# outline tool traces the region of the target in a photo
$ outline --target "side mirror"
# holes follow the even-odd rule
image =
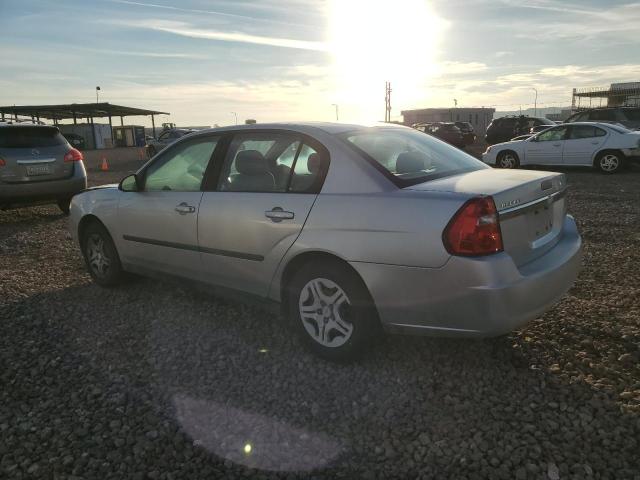
[[[127,192],[135,192],[140,191],[140,181],[137,175],[134,173],[123,178],[120,183],[118,187],[120,191]]]

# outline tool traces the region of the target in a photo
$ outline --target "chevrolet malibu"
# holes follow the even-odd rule
[[[629,130],[621,126],[604,123],[583,123],[560,124],[524,139],[513,139],[508,142],[496,144],[488,147],[482,158],[485,163],[503,168],[517,168],[522,165],[582,166],[594,167],[605,173],[613,173],[621,171],[627,161],[640,161],[640,132]]]
[[[308,123],[247,125],[198,132],[177,141],[119,184],[94,188],[72,198],[70,232],[77,240],[93,280],[106,287],[120,282],[126,272],[169,276],[196,281],[215,293],[238,293],[278,304],[307,344],[319,355],[336,361],[351,358],[363,351],[377,331],[454,336],[496,336],[510,332],[549,309],[571,286],[579,270],[582,243],[573,218],[566,211],[566,180],[563,174],[538,171],[498,171],[433,137],[406,127]]]

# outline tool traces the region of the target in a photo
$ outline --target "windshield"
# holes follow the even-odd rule
[[[340,136],[349,144],[354,147],[367,158],[374,162],[374,165],[399,186],[404,187],[431,180],[489,167],[462,151],[431,136],[409,129],[395,129],[371,128],[346,133]]]

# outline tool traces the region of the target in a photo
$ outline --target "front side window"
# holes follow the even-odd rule
[[[552,128],[543,132],[536,137],[538,142],[555,141],[564,140],[567,129],[567,127],[559,127],[557,128]]]
[[[401,187],[407,186],[435,179],[490,167],[456,148],[427,135],[422,135],[409,129],[374,128],[376,127],[346,133],[340,136],[349,144],[354,147],[395,183]]]
[[[219,137],[203,137],[169,147],[160,158],[148,167],[145,174],[145,191],[199,191],[205,171],[218,141]]]

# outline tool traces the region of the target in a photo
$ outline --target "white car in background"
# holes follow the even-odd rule
[[[591,122],[578,122],[580,123],[563,124],[550,128],[523,140],[514,140],[489,146],[482,156],[483,163],[503,168],[517,168],[524,165],[584,166],[592,166],[606,173],[613,173],[622,169],[627,161],[640,160],[640,132],[629,130],[619,125]]]

